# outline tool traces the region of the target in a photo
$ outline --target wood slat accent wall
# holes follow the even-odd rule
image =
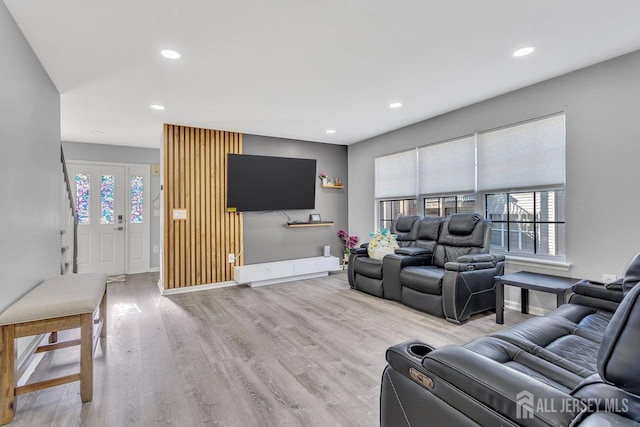
[[[163,264],[164,288],[168,289],[233,280],[233,265],[241,265],[241,258],[234,264],[228,263],[228,253],[240,253],[240,237],[242,233],[242,214],[226,213],[227,153],[242,153],[242,134],[230,132],[165,124],[163,132],[164,156],[164,260]],[[184,209],[187,213],[187,219],[173,219],[174,209]]]

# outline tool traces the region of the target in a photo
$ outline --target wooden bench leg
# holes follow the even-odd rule
[[[54,332],[56,331],[52,332],[51,331],[49,338],[49,343],[52,344],[57,343],[58,339],[58,332]]]
[[[92,312],[87,314],[82,314],[80,318],[81,331],[80,356],[80,392],[82,403],[92,401],[93,387],[93,316]]]
[[[6,424],[12,421],[15,411],[15,333],[14,325],[0,326],[0,401],[0,424]]]
[[[102,339],[106,338],[107,334],[107,292],[105,287],[105,291],[102,299],[100,305],[100,317],[102,321],[102,327],[100,335],[101,340]]]

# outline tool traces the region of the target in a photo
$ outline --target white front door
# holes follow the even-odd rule
[[[68,168],[73,185],[78,221],[78,273],[97,272],[112,275],[125,274],[125,228],[127,224],[125,197],[127,190],[127,186],[125,182],[125,167],[119,166],[87,165],[70,164]]]

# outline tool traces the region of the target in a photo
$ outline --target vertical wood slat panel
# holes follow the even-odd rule
[[[201,246],[202,240],[200,235],[200,231],[202,227],[201,218],[200,204],[202,196],[202,190],[200,184],[201,167],[200,138],[201,129],[195,129],[195,136],[194,140],[195,154],[194,158],[195,160],[194,174],[195,186],[195,193],[198,197],[194,197],[194,210],[195,223],[194,221],[195,250],[194,254],[195,260],[195,283],[204,283],[202,280],[201,257]]]
[[[243,264],[240,256],[233,265],[227,262],[227,254],[232,253],[238,255],[240,251],[242,231],[242,214],[226,213],[227,153],[242,153],[242,134],[165,124],[163,137],[164,151],[164,199],[165,203],[164,246],[164,287],[168,289],[233,280],[233,266]],[[188,212],[186,220],[173,220],[173,209],[184,209]]]
[[[185,135],[183,142],[185,155],[184,160],[184,172],[182,176],[181,185],[184,189],[183,206],[187,211],[187,219],[183,221],[184,233],[184,245],[182,248],[184,255],[184,266],[182,267],[184,272],[183,286],[191,286],[191,278],[189,250],[190,246],[190,229],[192,213],[189,209],[190,199],[190,181],[189,181],[191,157],[190,150],[190,136],[191,128],[184,127]]]
[[[212,170],[212,179],[215,184],[215,190],[213,194],[212,205],[212,212],[217,218],[218,206],[219,205],[218,200],[220,196],[220,187],[218,178],[218,174],[220,166],[219,161],[220,144],[219,131],[215,130],[215,134],[213,147],[214,147]],[[220,270],[219,255],[220,250],[219,250],[221,241],[220,238],[222,228],[219,220],[215,220],[215,230],[213,238],[214,245],[213,258],[215,269],[214,277],[222,277],[222,274]]]
[[[173,221],[165,221],[163,233],[164,232],[163,264],[165,267],[163,272],[164,288],[171,288],[173,281],[172,275],[173,267],[173,252],[165,249],[172,246],[172,241],[173,237],[172,233],[173,225]],[[172,175],[173,162],[172,135],[172,127],[164,123],[163,132],[163,145],[164,177],[163,188],[168,188]],[[168,219],[169,208],[172,204],[171,200],[167,198],[171,195],[166,196],[164,206],[165,206],[164,217]]]
[[[179,169],[179,180],[178,184],[179,192],[179,196],[178,207],[183,210],[185,206],[185,184],[184,180],[185,164],[185,141],[184,137],[185,127],[179,127],[180,133],[179,142],[180,160],[178,165]],[[179,283],[176,285],[181,287],[186,286],[185,253],[186,251],[185,245],[186,237],[185,228],[186,230],[185,221],[181,220],[179,223],[179,237],[180,243],[178,248],[180,256],[179,269]]]
[[[212,225],[213,225],[210,206],[212,197],[211,172],[211,160],[210,155],[212,147],[212,137],[211,139],[212,131],[210,130],[206,130],[206,151],[205,160],[206,164],[204,174],[205,178],[206,200],[205,206],[206,224],[206,248],[207,276],[206,280],[208,284],[213,281],[212,267]]]

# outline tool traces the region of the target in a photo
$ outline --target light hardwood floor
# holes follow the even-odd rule
[[[344,271],[328,277],[255,288],[240,286],[161,297],[156,286],[157,274],[130,275],[125,283],[109,283],[109,328],[107,340],[96,352],[93,402],[80,403],[78,382],[18,397],[17,413],[12,426],[191,426],[204,425],[237,426],[375,426],[379,424],[379,388],[387,347],[414,337],[436,346],[465,342],[522,320],[526,316],[508,309],[505,315],[505,325],[496,325],[494,313],[476,316],[464,326],[458,326],[395,303],[349,289]],[[46,356],[32,378],[45,378],[53,372],[78,370],[77,349],[65,349]]]

